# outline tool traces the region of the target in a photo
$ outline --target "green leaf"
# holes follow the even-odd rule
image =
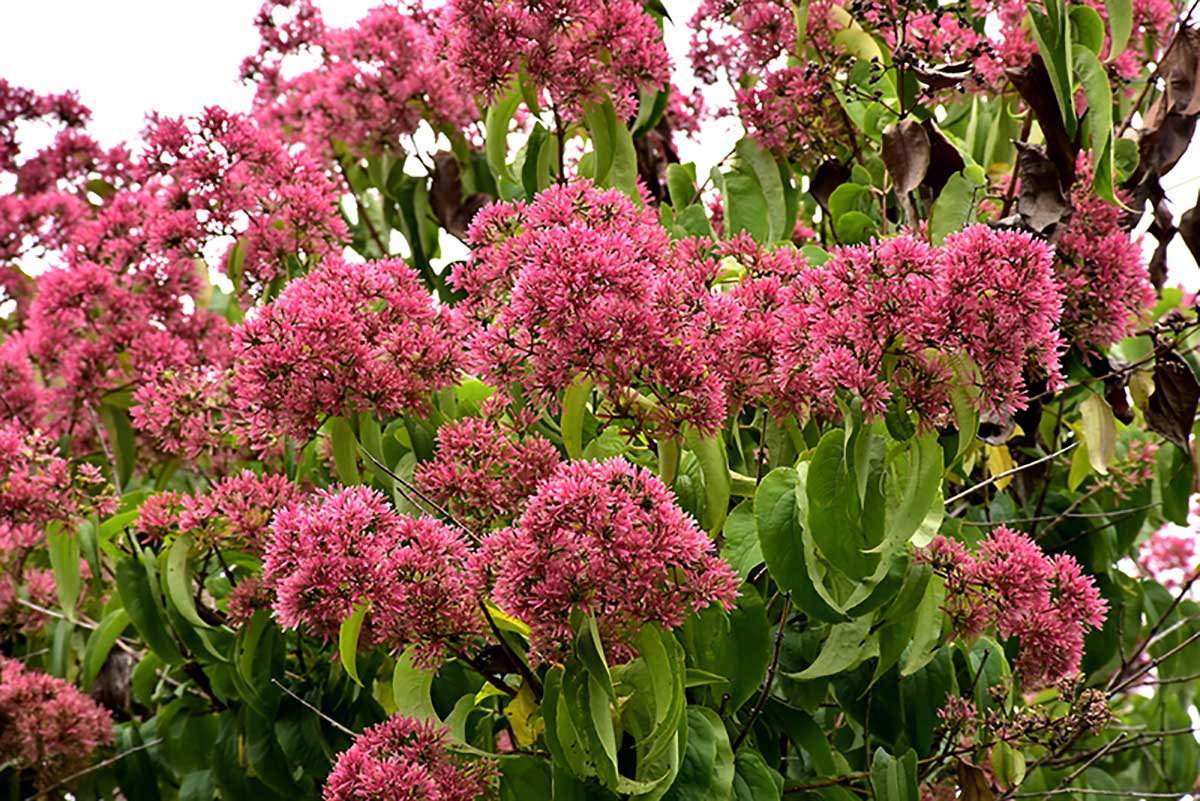
[[[63,611],[69,619],[74,620],[76,605],[80,596],[82,585],[80,569],[80,545],[75,533],[59,525],[52,525],[47,532],[47,542],[50,562],[53,570],[58,598]]]
[[[920,796],[917,784],[917,754],[911,748],[898,758],[893,756],[882,747],[875,750],[871,768],[871,783],[877,801],[919,801]]]
[[[800,682],[830,676],[850,669],[878,653],[878,641],[871,634],[872,617],[868,615],[848,622],[834,625],[822,646],[821,650],[814,662],[802,671],[784,674]]]
[[[583,424],[586,412],[586,406],[592,392],[593,382],[581,373],[564,391],[560,421],[564,447],[570,459],[577,460],[582,457],[583,443]]]
[[[711,437],[701,438],[689,429],[685,435],[685,444],[696,456],[704,479],[705,499],[704,513],[702,523],[703,528],[713,536],[720,531],[726,519],[731,495],[731,482],[724,440],[719,432]]]
[[[1111,37],[1111,42],[1108,61],[1111,61],[1124,52],[1132,31],[1132,0],[1105,0],[1105,4]]]
[[[1024,780],[1026,772],[1026,760],[1023,753],[1003,740],[998,740],[991,748],[990,760],[993,772],[997,779],[1007,788],[1014,788],[1020,785]]]
[[[88,638],[83,659],[84,670],[82,684],[85,689],[89,688],[101,670],[112,648],[130,622],[130,617],[124,609],[117,608],[107,614]]]
[[[412,717],[422,720],[438,720],[431,698],[432,684],[435,676],[434,671],[415,667],[413,660],[413,648],[409,647],[397,658],[392,681],[393,696],[396,707],[396,714]]]
[[[731,799],[735,771],[734,758],[724,724],[719,716],[711,709],[691,706],[687,710],[687,744],[678,774],[665,795],[663,801],[708,801]]]
[[[488,108],[486,118],[486,140],[485,149],[489,170],[498,177],[514,181],[507,162],[508,149],[507,138],[510,123],[521,101],[520,85],[512,85],[504,95],[497,98],[496,103]]]
[[[910,676],[926,665],[936,652],[939,645],[944,614],[942,610],[946,593],[944,581],[936,575],[931,578],[926,586],[925,593],[916,611],[916,623],[908,654],[901,671],[902,676]]]
[[[765,244],[770,241],[770,224],[767,200],[753,169],[739,161],[730,172],[722,174],[714,167],[713,172],[716,184],[721,191],[726,217],[726,229],[729,235],[745,231],[756,243]]]
[[[1117,437],[1116,421],[1112,409],[1104,398],[1096,393],[1091,393],[1080,403],[1081,429],[1087,452],[1087,457],[1092,469],[1103,475],[1107,475],[1109,465],[1115,457]]]
[[[960,230],[976,220],[978,199],[982,196],[982,185],[973,179],[973,174],[965,170],[950,176],[931,208],[929,219],[929,233],[931,243],[936,246],[942,245],[948,235]]]
[[[735,774],[731,801],[779,801],[782,797],[783,780],[781,775],[767,764],[765,760],[758,752],[743,748],[735,755]]]
[[[834,230],[839,241],[844,244],[850,245],[863,243],[869,240],[877,231],[876,223],[871,217],[857,210],[851,210],[834,220]]]
[[[1069,15],[1074,43],[1087,48],[1094,54],[1098,56],[1104,43],[1105,29],[1103,20],[1094,8],[1084,5],[1075,5],[1070,8]]]
[[[183,657],[165,622],[161,598],[150,581],[144,564],[138,558],[130,557],[121,560],[117,565],[116,576],[117,588],[122,602],[141,638],[157,656],[170,665],[182,664]]]
[[[754,173],[765,202],[768,222],[767,243],[777,242],[782,238],[787,225],[784,187],[775,161],[768,151],[764,150],[758,142],[751,138],[744,138],[735,145],[736,154]]]
[[[588,615],[581,623],[575,639],[575,652],[585,669],[610,701],[615,702],[617,698],[594,615]]]
[[[755,524],[753,499],[746,499],[739,503],[728,516],[723,529],[724,537],[721,548],[721,555],[738,573],[743,582],[755,567],[763,563],[763,556]]]
[[[189,559],[194,540],[191,534],[183,534],[175,539],[167,554],[163,579],[166,595],[178,613],[188,622],[201,629],[210,627],[198,614],[192,592],[192,578],[189,566]]]
[[[116,474],[114,478],[118,486],[118,491],[128,484],[133,474],[136,462],[136,442],[128,411],[103,402],[100,407],[100,415],[104,425],[116,465]]]
[[[753,503],[756,528],[763,556],[771,575],[782,589],[792,591],[795,604],[809,616],[828,622],[839,622],[847,618],[816,585],[809,571],[810,551],[797,511],[797,494],[805,491],[798,483],[799,474],[796,469],[783,467],[770,472],[759,485]]]
[[[361,483],[361,479],[358,467],[358,443],[357,438],[348,420],[340,415],[330,419],[327,426],[333,453],[337,478],[343,485],[352,486]]]
[[[941,493],[943,466],[943,452],[935,432],[930,431],[917,438],[907,441],[901,449],[889,458],[887,491],[886,534],[887,540],[896,543],[907,542],[918,530],[931,512],[940,518],[943,508]]]
[[[1062,0],[1046,0],[1046,9],[1048,13],[1044,13],[1031,3],[1027,7],[1032,24],[1032,32],[1046,66],[1068,136],[1074,137],[1078,123],[1073,105],[1072,62],[1073,53],[1069,27],[1069,19]]]
[[[356,605],[352,613],[341,625],[339,632],[339,654],[341,662],[347,673],[354,682],[362,686],[357,669],[357,653],[360,634],[369,606],[369,602],[363,601]]]
[[[668,164],[666,174],[668,190],[671,204],[678,213],[692,205],[693,199],[697,196],[694,173],[694,166],[690,165],[686,166],[676,163]]]
[[[1111,86],[1104,68],[1091,50],[1081,45],[1076,45],[1073,50],[1075,73],[1083,89],[1088,105],[1087,117],[1092,151],[1095,165],[1093,187],[1098,196],[1114,204],[1118,203],[1114,193],[1113,178],[1113,110]]]
[[[872,574],[879,558],[864,552],[878,544],[861,513],[855,478],[850,472],[845,447],[845,433],[841,428],[828,431],[818,443],[808,473],[805,490],[808,503],[808,527],[817,546],[831,563],[852,578],[861,580]]]

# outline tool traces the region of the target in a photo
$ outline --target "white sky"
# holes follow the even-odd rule
[[[105,146],[136,137],[142,128],[146,112],[153,110],[172,115],[196,113],[206,105],[220,105],[233,110],[247,109],[252,91],[236,79],[241,60],[257,48],[257,33],[252,25],[260,0],[39,0],[0,0],[0,77],[44,93],[75,89],[93,112],[92,132]],[[1179,214],[1193,204],[1200,185],[1200,146],[1198,142],[1163,183]],[[736,125],[710,126],[699,143],[686,143],[681,149],[683,159],[696,161],[701,175],[728,151],[738,135]],[[320,4],[326,21],[335,26],[351,25],[379,0],[327,0]],[[1200,270],[1178,237],[1170,250],[1171,282],[1200,289]],[[668,27],[667,44],[677,64],[685,63],[688,40],[686,29]],[[698,0],[666,0],[665,4],[677,23],[685,26]],[[690,90],[691,81],[680,80],[683,89]]]

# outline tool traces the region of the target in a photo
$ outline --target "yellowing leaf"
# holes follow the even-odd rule
[[[509,722],[519,747],[528,747],[534,743],[544,728],[544,722],[539,718],[532,726],[529,719],[539,708],[529,684],[524,682],[517,694],[504,709],[504,713]]]
[[[989,476],[995,477],[1015,468],[1016,465],[1006,445],[995,446],[987,445],[986,450]],[[995,486],[998,491],[1003,491],[1014,479],[1011,475],[999,479],[995,482]]]
[[[1098,394],[1092,393],[1080,404],[1081,422],[1081,432],[1087,448],[1090,465],[1095,471],[1103,475],[1107,475],[1109,465],[1115,456],[1117,433],[1115,417],[1109,404]]]
[[[1153,374],[1151,370],[1137,370],[1130,377],[1128,385],[1130,395],[1135,405],[1144,412],[1148,406],[1149,400],[1154,391]]]

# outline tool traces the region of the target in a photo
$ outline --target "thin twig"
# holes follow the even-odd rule
[[[156,738],[140,745],[136,746],[70,775],[49,786],[42,788],[32,796],[27,797],[27,801],[47,796],[51,791],[67,785],[79,778],[112,765],[129,755],[158,745],[164,742],[164,738]]]
[[[284,685],[277,679],[272,677],[271,681],[291,697],[316,714],[322,719],[344,733],[352,737],[357,737],[358,733],[355,732],[329,716]]]
[[[378,468],[400,485],[405,495],[410,501],[419,506],[418,501],[424,503],[444,518],[465,532],[476,545],[481,545],[481,540],[477,534],[456,518],[453,514],[411,483],[389,468],[372,454],[360,443],[359,450]]]
[[[949,505],[968,496],[977,490],[987,487],[1004,478],[1055,458],[1077,447],[1080,441],[1075,441],[1061,449],[1047,455],[992,476],[988,479],[973,486],[945,500],[944,505]]]
[[[732,745],[732,750],[736,753],[737,749],[745,740],[757,719],[761,714],[770,696],[775,676],[781,656],[781,650],[791,605],[791,592],[787,591],[784,595],[778,630],[775,641],[773,655],[758,699],[741,731]]]

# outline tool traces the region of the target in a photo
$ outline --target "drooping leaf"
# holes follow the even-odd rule
[[[912,118],[905,118],[888,126],[883,132],[882,137],[881,155],[894,184],[898,195],[906,194],[916,189],[924,179],[930,166],[931,147],[928,134],[922,125]]]
[[[1200,394],[1200,385],[1189,365],[1178,354],[1164,347],[1157,352],[1153,378],[1154,390],[1147,401],[1146,420],[1150,429],[1161,434],[1186,452],[1190,452],[1189,442]]]
[[[347,673],[356,684],[362,684],[358,676],[357,663],[358,644],[364,620],[369,608],[369,603],[364,601],[357,604],[349,617],[343,621],[339,630],[339,655],[341,662]]]
[[[1099,394],[1091,393],[1080,405],[1082,433],[1087,447],[1087,453],[1092,469],[1105,476],[1108,472],[1108,466],[1115,457],[1117,436],[1116,423],[1111,407]]]
[[[876,749],[872,762],[870,779],[877,801],[919,801],[920,796],[917,785],[917,754],[911,748],[899,757],[894,756],[881,747]]]

